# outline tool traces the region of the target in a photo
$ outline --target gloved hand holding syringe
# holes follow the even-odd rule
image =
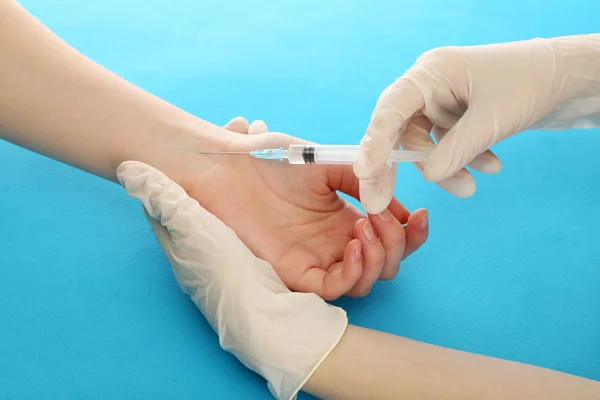
[[[358,158],[359,145],[330,145],[308,144],[291,144],[286,151],[283,147],[272,149],[260,149],[247,152],[220,152],[200,151],[201,154],[248,155],[258,159],[271,160],[278,160],[282,161],[287,158],[289,164],[343,164],[352,165]],[[424,161],[429,157],[429,152],[398,150],[393,150],[388,160],[389,164],[401,162],[411,162]]]

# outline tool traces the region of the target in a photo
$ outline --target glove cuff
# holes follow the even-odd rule
[[[219,313],[217,326],[221,347],[234,355],[248,368],[259,374],[267,380],[269,389],[275,398],[282,400],[293,399],[323,361],[337,345],[344,333],[348,324],[347,314],[343,309],[328,304],[315,294],[289,292],[277,294],[252,290],[247,292],[249,296],[240,297],[235,306],[231,308],[226,299],[221,310],[240,308],[240,312]]]
[[[556,109],[547,117],[535,124],[534,129],[553,129],[592,128],[600,126],[600,34],[591,34],[553,38],[545,41],[554,55],[555,79],[555,90],[561,97]]]

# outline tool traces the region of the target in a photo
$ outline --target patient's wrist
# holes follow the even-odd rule
[[[124,161],[133,160],[143,162],[157,168],[177,183],[185,188],[185,180],[194,175],[200,175],[222,160],[214,157],[199,156],[198,152],[203,150],[220,151],[224,150],[231,139],[231,133],[217,126],[190,115],[180,115],[184,118],[171,118],[157,121],[149,126],[146,133],[142,135],[139,143],[129,143],[117,151],[114,162],[117,166]]]

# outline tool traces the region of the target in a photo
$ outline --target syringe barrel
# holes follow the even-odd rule
[[[358,145],[323,145],[301,144],[289,145],[288,152],[288,162],[291,164],[352,164],[358,159]],[[392,163],[403,162],[420,161],[427,160],[428,153],[397,150],[393,151],[388,161]]]
[[[294,145],[290,145],[288,149],[288,160],[290,164],[351,164],[356,160],[358,147],[350,145],[315,145],[309,144],[303,145],[298,144]]]

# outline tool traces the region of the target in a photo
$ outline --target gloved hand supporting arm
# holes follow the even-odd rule
[[[346,313],[340,308],[329,305],[315,294],[291,292],[282,282],[269,263],[254,256],[230,228],[204,209],[180,187],[156,169],[138,162],[124,162],[116,173],[129,195],[142,201],[158,240],[169,260],[176,278],[183,291],[189,295],[217,333],[222,348],[232,353],[247,367],[263,376],[268,381],[270,390],[277,399],[290,399],[297,393],[313,372],[339,341],[347,325]]]

